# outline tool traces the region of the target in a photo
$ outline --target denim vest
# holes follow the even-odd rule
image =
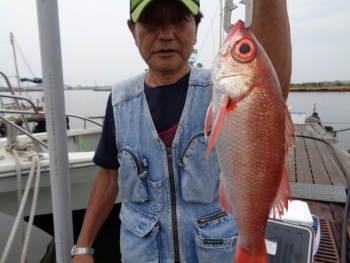
[[[204,263],[208,262],[232,263],[236,244],[237,230],[235,219],[220,208],[218,191],[220,170],[217,159],[215,147],[207,160],[205,156],[208,140],[204,135],[204,122],[207,108],[211,100],[212,90],[211,71],[191,67],[189,86],[185,104],[178,128],[171,148],[166,148],[157,133],[152,120],[144,92],[144,81],[146,73],[118,83],[113,87],[112,98],[116,130],[116,141],[118,149],[118,159],[120,164],[118,181],[120,193],[124,199],[120,213],[121,225],[120,247],[122,256],[122,262],[127,263],[171,263],[177,260],[183,263]]]

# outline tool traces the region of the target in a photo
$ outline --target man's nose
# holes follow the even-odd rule
[[[159,28],[158,37],[159,40],[166,40],[166,41],[174,39],[175,35],[176,27],[174,24],[169,21],[165,21],[167,22],[163,22]]]

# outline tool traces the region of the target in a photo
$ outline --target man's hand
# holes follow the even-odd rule
[[[118,172],[115,170],[111,170],[103,168],[100,168],[94,183],[92,191],[86,211],[81,231],[75,247],[88,248],[93,246],[93,242],[98,232],[108,216],[114,204],[117,197],[119,191],[118,184]],[[92,255],[75,255],[73,258],[72,263],[93,263],[94,261]]]

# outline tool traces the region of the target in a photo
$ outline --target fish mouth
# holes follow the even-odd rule
[[[241,73],[230,73],[232,74],[222,75],[221,76],[214,79],[213,81],[215,81],[220,87],[221,85],[219,84],[224,83],[228,83],[227,79],[232,79],[232,78],[234,79],[245,74]]]
[[[230,74],[221,76],[222,79],[227,78],[240,76],[245,74],[241,73],[233,73],[235,74]]]

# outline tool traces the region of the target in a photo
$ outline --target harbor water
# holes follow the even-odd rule
[[[340,148],[346,151],[350,150],[350,130],[346,130],[350,128],[350,92],[290,92],[287,102],[288,106],[292,107],[292,111],[297,112],[306,112],[306,117],[311,116],[315,108],[315,112],[317,112],[324,126],[332,126],[334,131],[337,131],[338,143]],[[339,131],[341,130],[345,130],[347,131]]]

